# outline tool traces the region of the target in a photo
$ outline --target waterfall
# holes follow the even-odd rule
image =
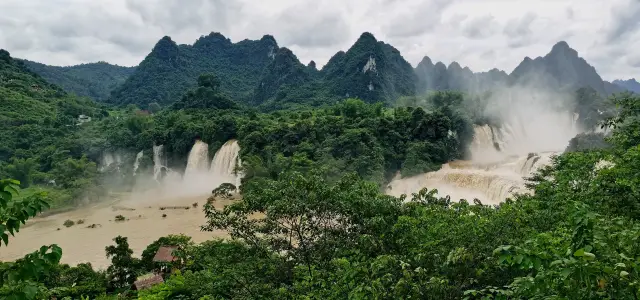
[[[438,189],[439,196],[451,196],[452,200],[465,199],[469,201],[476,198],[487,204],[497,204],[517,193],[529,193],[525,186],[524,177],[528,177],[550,163],[552,156],[562,151],[570,139],[578,133],[576,113],[556,112],[543,115],[524,118],[510,118],[498,128],[487,125],[474,127],[474,138],[470,146],[471,157],[469,161],[454,161],[443,165],[440,170],[405,178],[396,177],[388,184],[387,193],[396,196],[418,192],[421,188]]]
[[[133,166],[133,175],[135,176],[139,167],[141,159],[142,159],[144,154],[143,151],[139,151],[141,152],[137,153]]]
[[[223,183],[231,183],[238,187],[240,186],[240,181],[242,176],[241,172],[236,172],[236,166],[241,165],[241,161],[239,157],[240,146],[236,140],[229,140],[216,152],[211,162],[211,166],[209,171],[213,176],[217,186]]]
[[[197,139],[189,154],[184,176],[185,179],[192,179],[206,173],[209,166],[208,157],[208,144],[205,143]]]
[[[114,164],[115,163],[119,170],[119,164],[123,163],[122,162],[122,156],[118,153],[115,154],[110,152],[103,152],[101,160],[101,164],[99,170],[99,171],[103,171],[110,166]]]
[[[169,171],[168,170],[167,164],[167,160],[164,153],[164,145],[154,145],[153,147],[153,151],[154,173],[154,179],[158,182],[161,178],[163,167],[165,172]]]

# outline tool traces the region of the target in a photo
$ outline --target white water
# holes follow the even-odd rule
[[[208,156],[208,144],[205,143],[197,139],[189,154],[184,176],[184,180],[192,180],[202,176],[206,173],[209,167]]]
[[[210,174],[213,176],[217,186],[223,183],[231,183],[239,188],[242,175],[242,172],[236,172],[236,166],[242,165],[239,156],[240,147],[236,140],[229,140],[217,151],[212,160],[210,170]]]
[[[144,155],[143,151],[140,151],[136,156],[133,167],[133,173],[134,177],[137,173],[137,169],[138,170],[140,164],[140,160],[142,159]]]
[[[406,178],[395,177],[387,188],[387,193],[396,196],[415,193],[424,188],[437,189],[439,197],[449,195],[454,200],[465,199],[470,202],[476,197],[484,204],[498,204],[516,193],[527,193],[524,177],[530,176],[542,167],[551,163],[552,156],[560,153],[566,146],[571,138],[580,132],[576,125],[577,114],[548,112],[533,118],[512,118],[500,128],[493,128],[487,125],[474,127],[475,137],[470,147],[471,156],[469,161],[456,161],[444,164],[440,170]]]
[[[119,153],[103,152],[101,160],[100,169],[98,170],[103,171],[108,167],[113,164],[117,164],[118,165],[122,163],[122,157]]]

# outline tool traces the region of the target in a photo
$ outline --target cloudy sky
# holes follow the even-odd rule
[[[0,48],[5,48],[15,56],[54,65],[68,65],[101,60],[121,65],[137,65],[163,35],[168,35],[180,44],[191,44],[200,36],[213,31],[220,32],[234,41],[259,38],[265,34],[274,35],[280,46],[291,48],[304,64],[314,59],[321,66],[337,51],[347,49],[365,30],[397,48],[414,67],[426,54],[434,61],[443,61],[446,65],[455,60],[477,72],[497,68],[510,72],[526,56],[535,57],[545,55],[557,41],[564,40],[599,71],[605,79],[640,77],[640,0],[261,0],[0,0]]]

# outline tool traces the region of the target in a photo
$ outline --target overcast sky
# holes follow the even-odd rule
[[[545,55],[557,41],[565,40],[607,80],[640,77],[640,0],[260,0],[0,0],[0,48],[5,48],[15,56],[54,65],[69,65],[102,60],[121,65],[137,65],[163,35],[167,35],[180,44],[191,44],[200,36],[213,31],[220,32],[235,42],[246,38],[258,39],[265,34],[272,34],[280,45],[290,48],[305,65],[312,59],[321,67],[336,51],[348,49],[363,31],[369,31],[379,39],[397,47],[414,67],[426,54],[434,61],[443,61],[446,65],[455,60],[477,72],[498,68],[510,73],[525,56],[535,57]]]

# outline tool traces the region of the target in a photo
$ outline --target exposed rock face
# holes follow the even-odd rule
[[[392,101],[400,95],[414,95],[416,91],[415,85],[417,78],[410,64],[401,56],[399,51],[391,46],[377,40],[372,34],[365,32],[347,52],[340,52],[333,57],[322,70],[324,77],[324,82],[328,83],[333,94],[360,98],[368,102],[381,101]]]

